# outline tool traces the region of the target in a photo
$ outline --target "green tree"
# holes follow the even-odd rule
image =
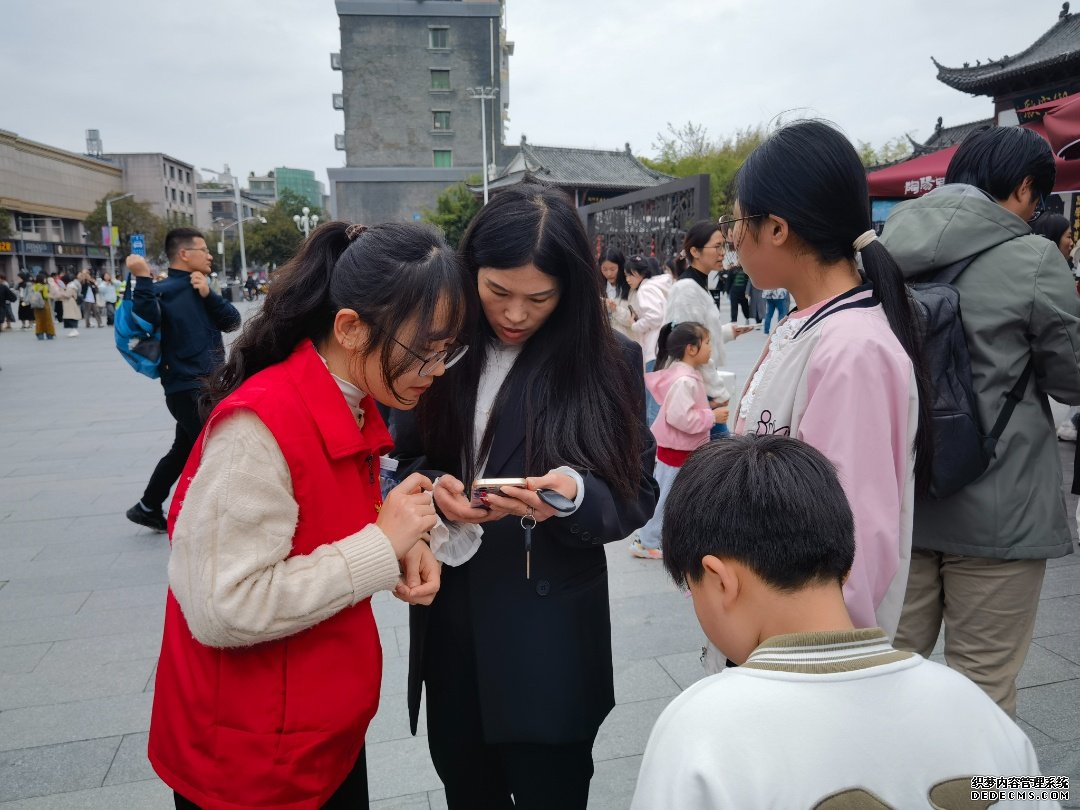
[[[6,238],[14,236],[14,230],[12,224],[12,215],[10,211],[0,207],[0,238]]]
[[[423,208],[422,215],[423,221],[439,227],[443,232],[449,244],[456,248],[459,244],[469,224],[481,207],[480,203],[469,189],[466,182],[460,182],[447,188],[437,197],[434,210]],[[482,178],[475,178],[478,183]]]
[[[898,136],[875,148],[870,142],[859,141],[856,148],[861,161],[866,168],[890,164],[907,157],[912,153],[911,145],[906,136]]]
[[[288,189],[283,189],[275,205],[261,215],[268,221],[264,223],[245,224],[246,253],[249,264],[260,264],[270,266],[281,266],[297,252],[305,237],[291,217],[301,213],[304,206],[310,208],[309,215],[318,215],[322,221],[322,213],[319,208],[310,206],[305,198]],[[230,244],[235,244],[236,238],[231,233],[237,229],[230,228]],[[227,265],[229,256],[227,251]]]
[[[748,155],[767,137],[771,129],[763,125],[738,130],[731,135],[717,139],[710,137],[705,127],[689,122],[678,129],[669,123],[666,132],[659,133],[653,147],[658,156],[652,159],[644,158],[643,162],[652,168],[677,177],[685,177],[697,174],[709,174],[711,191],[710,215],[714,217],[730,212],[733,204],[733,182],[735,175]],[[772,127],[778,127],[783,123],[778,120]]]
[[[150,261],[164,261],[164,241],[168,228],[165,222],[153,213],[149,203],[141,202],[129,197],[112,203],[113,225],[119,232],[119,240],[115,247],[118,259],[128,253],[131,234],[143,234],[146,241],[146,255]],[[106,199],[119,196],[119,192],[112,192],[97,202],[94,209],[84,220],[84,225],[91,239],[102,245],[102,228],[107,225]]]

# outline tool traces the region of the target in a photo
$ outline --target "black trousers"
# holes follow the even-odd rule
[[[366,810],[369,806],[369,798],[366,765],[366,749],[362,748],[355,764],[343,783],[323,806],[324,810]],[[177,810],[200,810],[199,806],[184,797],[178,793],[174,792],[174,802]]]
[[[738,319],[738,313],[741,307],[744,318],[749,319],[750,315],[749,302],[746,293],[747,287],[743,286],[741,287],[732,287],[729,293],[730,303],[731,321],[737,323]]]
[[[449,810],[586,810],[593,769],[592,740],[553,745],[526,743],[488,744],[484,739],[466,584],[460,583],[446,594],[450,603],[432,615],[425,638],[424,672],[427,695],[428,742],[433,764],[444,785]]]
[[[191,390],[165,395],[166,405],[176,421],[174,443],[166,454],[158,463],[142,496],[142,502],[145,507],[151,510],[161,509],[172,487],[180,476],[203,425],[198,406],[199,390]]]

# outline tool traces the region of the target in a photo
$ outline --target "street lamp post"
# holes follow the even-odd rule
[[[219,171],[212,169],[204,168],[201,170],[218,175],[219,178],[223,176],[228,176],[232,178],[232,183],[236,218],[237,220],[241,254],[241,283],[246,282],[247,276],[247,268],[245,242],[243,224],[245,220],[241,203],[239,180],[228,172],[227,165],[224,171]]]
[[[106,199],[105,204],[106,204],[107,224],[109,236],[109,250],[110,270],[112,278],[116,279],[115,254],[115,249],[113,235],[112,203],[126,198],[133,197],[133,193],[128,193],[117,197]]]
[[[297,225],[298,229],[304,233],[305,239],[310,235],[310,230],[317,226],[319,219],[318,215],[310,214],[310,208],[305,205],[302,209],[302,214],[293,215],[293,222]]]
[[[266,224],[268,220],[263,216],[257,215],[238,220],[228,224],[223,224],[227,221],[221,218],[214,220],[213,224],[218,225],[221,235],[221,248],[220,252],[222,259],[222,269],[226,274],[226,283],[227,281],[227,270],[225,266],[224,248],[225,242],[225,231],[229,228],[239,226],[239,232],[241,235],[241,245],[243,281],[246,281],[246,258],[244,254],[243,231],[243,223],[250,221],[257,221],[261,224]]]
[[[483,179],[483,195],[484,205],[488,203],[489,196],[488,181],[488,166],[486,142],[486,122],[485,101],[494,100],[499,92],[498,87],[484,87],[466,88],[466,93],[472,98],[480,101],[482,131],[481,136],[483,165],[482,169]],[[493,128],[495,123],[493,120]]]

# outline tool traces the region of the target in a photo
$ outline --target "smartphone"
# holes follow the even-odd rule
[[[480,478],[473,481],[472,494],[472,506],[479,507],[485,506],[479,497],[480,493],[501,495],[501,487],[506,486],[511,486],[523,488],[527,485],[524,478]]]
[[[629,305],[628,304],[628,309],[630,314],[635,321],[638,317],[633,307]]]

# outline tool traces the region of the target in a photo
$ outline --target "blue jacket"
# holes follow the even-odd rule
[[[155,326],[160,325],[162,347],[161,380],[166,395],[201,388],[205,377],[224,359],[224,347],[221,333],[239,328],[242,318],[234,306],[212,291],[203,299],[191,285],[189,272],[170,268],[166,279],[155,283],[150,278],[137,277],[133,296],[133,309],[136,315]]]

